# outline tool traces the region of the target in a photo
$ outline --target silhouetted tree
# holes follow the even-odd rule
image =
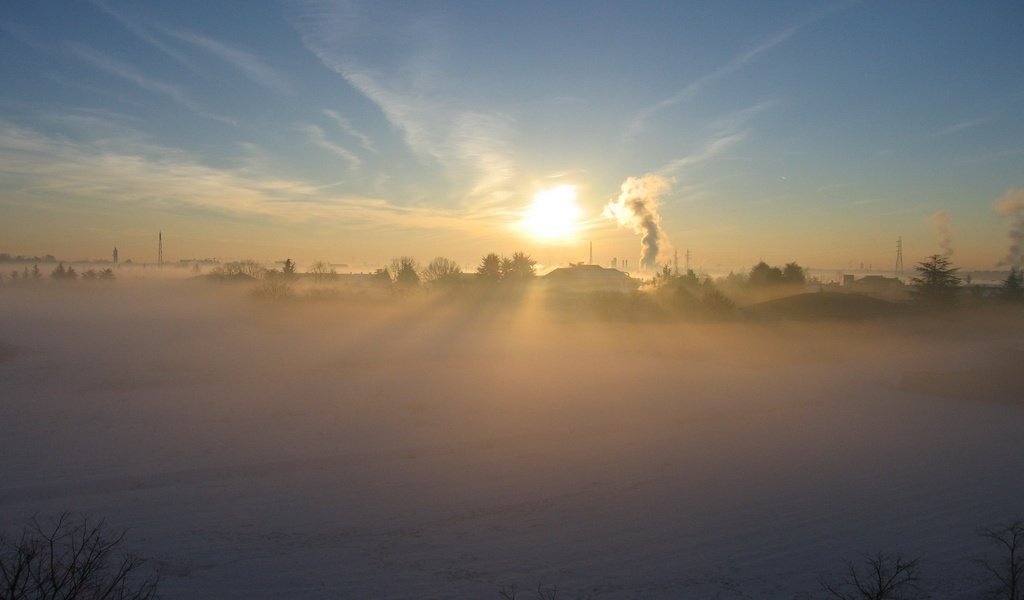
[[[700,278],[697,275],[692,269],[687,269],[686,273],[679,275],[679,283],[684,287],[692,289],[697,289],[701,284]]]
[[[998,558],[981,560],[980,563],[985,571],[989,574],[994,584],[991,590],[991,597],[1003,600],[1024,600],[1024,521],[1020,520],[992,528],[983,528],[978,531],[979,535],[991,541],[996,547],[999,554]]]
[[[803,285],[806,281],[804,269],[797,262],[790,262],[785,265],[782,271],[782,279],[784,283],[791,284],[796,284]]]
[[[500,260],[501,260],[500,272],[500,278],[503,280],[511,278],[511,274],[513,267],[512,259],[508,257],[502,256]]]
[[[317,283],[321,283],[329,279],[333,279],[337,272],[327,263],[323,261],[315,261],[309,268],[308,272]]]
[[[443,285],[457,283],[461,277],[461,269],[456,261],[443,257],[436,257],[423,269],[421,275],[423,280],[427,283],[433,285]]]
[[[110,268],[102,269],[99,274],[99,278],[105,280],[111,280],[115,279],[115,275],[114,271]]]
[[[290,279],[294,278],[296,274],[296,267],[294,261],[287,257],[283,264],[282,269],[282,274],[285,278]]]
[[[670,266],[666,264],[663,267],[661,271],[655,273],[652,283],[657,290],[666,290],[673,286],[677,277],[674,275]]]
[[[253,260],[230,261],[220,265],[211,270],[210,275],[216,278],[232,280],[248,280],[264,278],[267,274],[267,269],[257,262]]]
[[[919,263],[914,267],[919,276],[912,278],[913,292],[917,300],[934,305],[949,305],[956,301],[957,293],[962,282],[957,274],[959,269],[953,267],[949,258],[945,256],[936,254]]]
[[[907,560],[901,557],[879,554],[873,557],[866,558],[862,566],[858,567],[848,561],[846,574],[835,582],[822,582],[822,588],[834,598],[841,600],[910,600],[927,597],[920,585],[918,559]]]
[[[35,280],[39,280],[42,276],[42,274],[39,268],[38,264],[34,264],[32,269],[31,272],[32,278]]]
[[[502,278],[507,280],[520,281],[529,279],[535,276],[535,271],[536,261],[522,251],[513,252],[511,259],[502,259]]]
[[[753,286],[759,286],[772,285],[782,283],[783,279],[783,271],[777,267],[770,267],[766,262],[761,261],[751,269],[748,279],[749,284]]]
[[[498,282],[501,278],[502,274],[502,259],[495,253],[490,253],[483,257],[481,264],[477,267],[477,272],[481,280],[494,283]]]
[[[69,267],[65,268],[62,262],[53,270],[50,275],[54,280],[75,280],[78,276],[78,274],[73,267]]]
[[[1018,268],[1012,267],[1006,279],[1004,280],[1001,292],[1004,299],[1011,301],[1019,301],[1024,299],[1024,290],[1022,290],[1022,284],[1024,284],[1024,276]]]
[[[393,279],[393,283],[400,289],[408,290],[419,285],[420,279],[418,272],[418,264],[414,258],[406,256],[393,258],[389,270]]]
[[[143,561],[133,555],[120,552],[119,547],[124,539],[124,533],[112,533],[107,530],[103,521],[94,523],[85,518],[78,519],[65,512],[51,522],[43,523],[36,519],[31,520],[18,539],[9,541],[0,536],[0,599],[9,600],[147,600],[156,598],[157,577],[140,577],[138,570]]]

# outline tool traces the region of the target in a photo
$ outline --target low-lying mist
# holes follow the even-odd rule
[[[501,586],[557,585],[566,598],[790,597],[820,593],[819,579],[866,553],[894,551],[920,556],[931,585],[945,597],[974,597],[978,528],[1024,514],[1023,312],[1009,309],[855,319],[678,318],[631,305],[645,296],[560,295],[541,286],[400,295],[316,285],[285,296],[253,294],[254,285],[202,281],[125,279],[107,284],[42,285],[0,289],[0,532],[32,516],[69,510],[94,515],[128,531],[132,549],[161,574],[161,592],[167,598],[497,598]]]

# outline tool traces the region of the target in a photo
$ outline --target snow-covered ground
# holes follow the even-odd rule
[[[559,587],[559,598],[819,598],[819,579],[841,571],[844,560],[883,550],[921,557],[926,581],[943,597],[975,597],[976,557],[987,548],[974,529],[1024,515],[1024,314],[856,323],[622,323],[549,312],[532,296],[517,304],[424,299],[393,303],[355,301],[259,303],[237,286],[218,287],[186,281],[120,282],[107,286],[72,285],[0,291],[0,530],[14,531],[29,517],[68,510],[93,515],[129,532],[125,545],[160,571],[165,598],[498,598],[499,587],[514,585],[525,598],[539,585]]]

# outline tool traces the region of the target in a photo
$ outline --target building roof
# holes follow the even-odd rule
[[[550,284],[569,287],[594,289],[629,290],[637,288],[640,283],[624,272],[611,268],[605,268],[598,265],[569,265],[571,266],[557,268],[544,276],[543,280]]]

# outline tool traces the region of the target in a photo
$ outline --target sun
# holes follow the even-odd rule
[[[524,230],[539,241],[555,243],[572,241],[578,231],[581,212],[576,203],[577,194],[575,185],[563,185],[538,192],[530,205],[526,210],[521,224]]]

